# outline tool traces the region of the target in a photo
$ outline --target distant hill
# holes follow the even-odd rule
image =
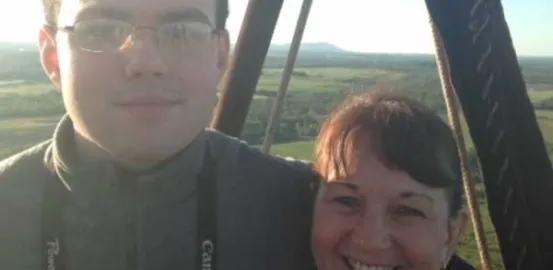
[[[300,47],[300,52],[326,53],[344,53],[348,52],[332,44],[328,43],[302,43]],[[272,44],[269,49],[269,50],[273,52],[282,51],[288,52],[291,44]]]
[[[356,53],[354,52],[346,51],[332,44],[328,43],[321,42],[319,43],[301,43],[299,54],[327,54]],[[287,44],[270,44],[268,55],[271,56],[284,56],[288,54],[291,44],[287,42]],[[230,49],[234,49],[235,44],[232,44]]]

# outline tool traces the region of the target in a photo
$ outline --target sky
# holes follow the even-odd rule
[[[347,50],[363,52],[394,53],[434,53],[427,13],[423,0],[314,0],[312,8],[302,42],[327,42]],[[553,0],[502,0],[504,9],[516,50],[519,55],[553,55]],[[34,42],[37,30],[43,19],[41,0],[0,0],[0,41]],[[272,42],[281,44],[291,42],[302,0],[285,0]],[[248,0],[230,0],[230,16],[227,24],[233,43],[238,36]]]

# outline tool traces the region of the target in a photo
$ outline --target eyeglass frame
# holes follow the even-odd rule
[[[129,46],[134,45],[134,40],[137,30],[144,29],[150,29],[157,33],[158,33],[160,27],[177,23],[178,22],[173,22],[162,24],[157,26],[153,25],[135,25],[127,21],[118,19],[101,19],[104,20],[108,20],[120,22],[128,25],[132,30],[127,38],[130,37],[132,38],[132,42]],[[53,30],[62,31],[70,34],[75,35],[75,31],[78,24],[81,23],[92,20],[101,20],[99,19],[85,19],[83,20],[76,21],[73,25],[59,26],[51,24],[46,24],[45,27]],[[208,35],[218,35],[226,30],[223,28],[218,28],[213,26],[210,22],[206,22],[197,20],[182,20],[181,22],[193,22],[203,24],[211,28]],[[85,48],[81,45],[79,45],[79,49],[89,52],[96,53],[105,53],[111,51],[100,50],[96,50]],[[123,49],[115,49],[114,52],[119,52]]]

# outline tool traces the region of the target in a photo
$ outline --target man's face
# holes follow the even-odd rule
[[[215,24],[215,1],[197,0],[62,0],[58,22],[59,27],[76,26],[68,31],[60,30],[54,32],[42,31],[40,41],[42,62],[48,76],[62,91],[64,103],[78,133],[118,159],[136,164],[154,162],[167,157],[183,149],[209,123],[216,100],[217,86],[226,68],[229,46],[228,34],[223,31],[213,33],[211,25]]]

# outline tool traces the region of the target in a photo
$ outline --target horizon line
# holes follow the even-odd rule
[[[301,45],[308,44],[325,44],[330,45],[346,53],[366,54],[395,55],[422,55],[435,56],[435,53],[429,52],[379,52],[361,51],[357,51],[345,49],[333,44],[329,42],[319,41],[315,41],[313,42],[307,42],[300,44],[300,51],[301,49]],[[553,53],[532,53],[526,54],[516,53],[517,57],[539,57],[548,58],[553,57]],[[19,44],[32,45],[37,43],[30,41],[14,41],[0,40],[0,44]],[[272,45],[290,46],[292,44],[290,43],[275,42],[269,44]],[[235,43],[230,45],[233,47],[237,44]]]

